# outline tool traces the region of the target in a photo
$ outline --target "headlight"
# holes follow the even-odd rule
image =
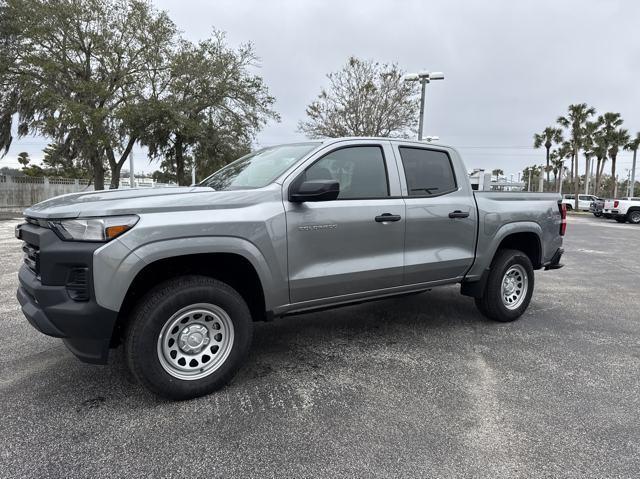
[[[51,227],[58,235],[62,240],[85,241],[98,241],[102,242],[111,240],[122,234],[132,228],[138,222],[139,217],[135,215],[128,215],[126,216],[116,216],[97,218],[82,218],[63,220],[55,220],[50,222]]]

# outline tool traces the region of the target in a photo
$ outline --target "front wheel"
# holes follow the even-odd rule
[[[224,386],[236,374],[251,345],[253,323],[247,305],[241,296],[230,286],[212,278],[201,276],[186,276],[166,281],[152,290],[142,298],[133,312],[125,340],[125,353],[128,365],[134,376],[147,388],[158,395],[172,399],[189,399],[208,394]]]
[[[534,271],[529,257],[519,250],[500,250],[492,263],[483,296],[475,299],[476,305],[482,314],[488,318],[502,322],[512,321],[520,317],[528,307],[534,290]]]

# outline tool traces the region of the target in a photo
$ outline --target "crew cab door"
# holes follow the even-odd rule
[[[288,263],[290,302],[295,303],[350,295],[402,285],[405,215],[405,206],[400,194],[400,183],[393,152],[389,141],[354,140],[335,143],[317,153],[286,179],[283,188],[287,227]],[[336,200],[296,203],[288,200],[289,187],[302,180],[337,180],[340,184],[340,193]]]
[[[474,198],[461,161],[452,150],[430,147],[408,143],[403,143],[393,145],[401,180],[402,193],[406,203],[406,223],[404,284],[411,284],[449,280],[462,277],[474,261],[477,220],[477,210]]]
[[[590,205],[591,201],[593,201],[593,197],[589,195],[579,195],[579,209],[584,210],[588,210]]]

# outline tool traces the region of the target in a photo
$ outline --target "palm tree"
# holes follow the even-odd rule
[[[554,175],[554,189],[559,193],[558,175],[563,173],[564,167],[564,163],[565,159],[559,148],[551,152],[550,157],[550,161],[551,169]]]
[[[547,185],[548,190],[550,181],[549,177],[550,163],[550,150],[554,143],[558,144],[563,141],[562,130],[558,128],[551,127],[547,127],[539,134],[534,134],[534,148],[539,148],[544,145],[546,152],[546,161],[547,177],[546,179]]]
[[[28,152],[22,152],[18,154],[17,159],[20,164],[24,167],[25,167],[29,164],[30,160]]]
[[[494,169],[493,171],[492,169],[492,174],[495,175],[496,179],[496,183],[499,179],[499,176],[502,175],[504,175],[504,171],[501,169]]]
[[[569,105],[567,116],[560,116],[557,120],[558,124],[569,130],[570,137],[569,141],[571,144],[573,152],[574,178],[575,210],[578,211],[578,192],[579,188],[578,155],[579,151],[582,147],[584,132],[584,126],[588,119],[595,114],[596,110],[584,103]]]
[[[633,152],[633,158],[631,174],[631,196],[634,197],[635,195],[635,180],[636,160],[637,152],[640,147],[640,132],[637,132],[635,138],[625,145],[625,149]]]
[[[616,163],[617,156],[620,148],[622,148],[628,144],[630,139],[629,132],[625,129],[620,128],[612,132],[608,135],[609,156],[611,160],[611,175],[613,183],[613,197],[617,198],[617,192]]]
[[[595,194],[599,194],[602,177],[608,154],[606,138],[602,129],[600,129],[594,136],[590,151],[596,159],[596,177]]]
[[[623,123],[620,113],[612,112],[606,112],[606,113],[598,117],[598,121],[601,125],[602,136],[601,145],[604,149],[605,153],[600,176],[601,180],[604,170],[604,163],[606,162],[610,147],[610,137]],[[613,178],[615,184],[615,175],[614,173]],[[611,168],[615,168],[613,164]]]
[[[585,158],[585,194],[589,194],[590,175],[591,165],[591,157],[596,156],[593,150],[596,143],[596,139],[601,125],[599,122],[592,122],[586,121],[583,132],[583,151]]]
[[[573,159],[573,147],[569,141],[564,141],[560,146],[558,150],[558,155],[561,159],[563,166],[566,159]],[[561,175],[561,180],[559,186],[558,192],[562,193],[563,179],[565,176]],[[571,161],[570,177],[573,177],[573,161]],[[566,167],[565,170],[569,170]]]

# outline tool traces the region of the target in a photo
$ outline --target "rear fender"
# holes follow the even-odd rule
[[[540,258],[544,260],[544,253],[542,243],[543,231],[539,224],[534,222],[515,222],[502,225],[493,236],[489,238],[482,234],[482,227],[480,229],[475,262],[465,277],[465,281],[480,281],[486,270],[488,270],[501,242],[510,235],[517,233],[534,233],[538,238],[540,249]]]

